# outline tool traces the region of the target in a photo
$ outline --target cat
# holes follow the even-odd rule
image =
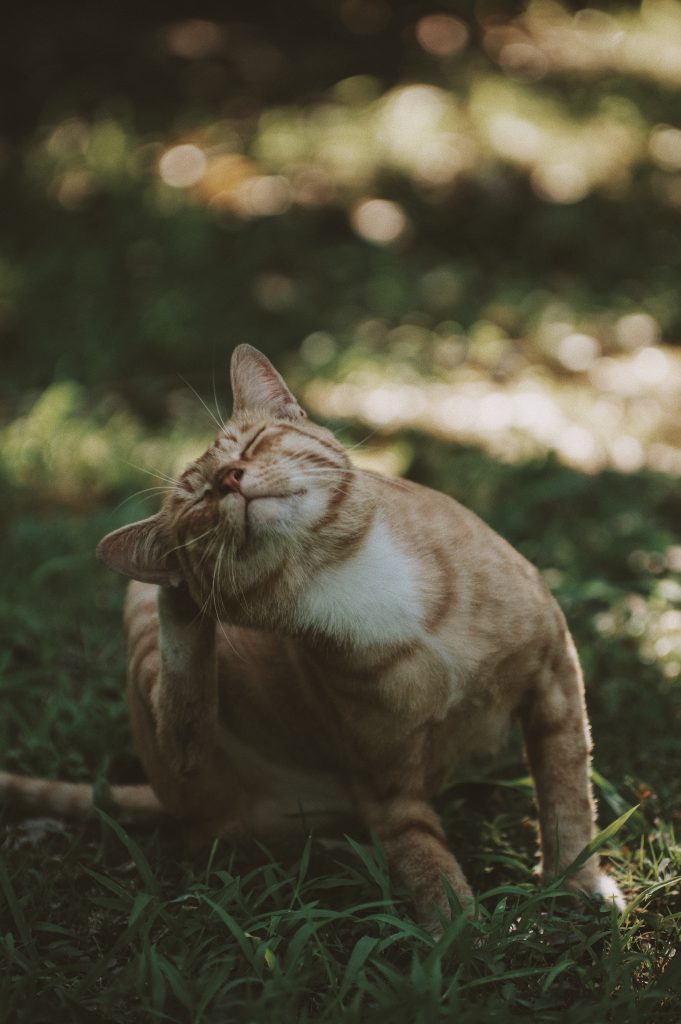
[[[355,467],[332,432],[310,421],[269,359],[249,345],[239,345],[231,356],[233,415],[210,448],[185,470],[156,515],[107,535],[97,547],[100,561],[131,579],[124,611],[129,653],[128,691],[133,737],[151,787],[112,787],[113,804],[184,818],[196,838],[249,836],[268,841],[358,818],[382,843],[390,869],[412,894],[418,916],[435,932],[450,913],[449,889],[466,911],[474,904],[472,891],[450,846],[432,800],[458,761],[469,754],[492,754],[500,747],[513,715],[521,721],[539,809],[542,874],[548,879],[564,871],[594,836],[594,803],[589,780],[590,738],[579,659],[563,616],[535,568],[469,510],[442,493]],[[22,805],[83,814],[93,805],[89,786],[0,777],[0,795]],[[617,886],[592,856],[566,879],[568,887],[624,904]]]

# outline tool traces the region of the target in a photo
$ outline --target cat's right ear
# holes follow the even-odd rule
[[[241,344],[235,348],[232,354],[230,367],[234,412],[249,410],[264,410],[273,416],[294,420],[307,418],[305,413],[278,372],[267,357],[249,344]]]
[[[105,536],[97,546],[96,553],[98,560],[114,571],[139,581],[166,586],[176,586],[183,582],[177,561],[164,538],[160,516],[156,515],[149,518],[119,529]]]

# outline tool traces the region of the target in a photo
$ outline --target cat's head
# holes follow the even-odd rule
[[[247,344],[236,347],[231,360],[233,414],[210,448],[186,469],[155,516],[118,530],[102,539],[96,551],[99,559],[114,570],[137,580],[171,586],[186,582],[197,598],[205,594],[205,584],[223,586],[223,570],[216,581],[216,565],[223,565],[225,581],[240,576],[243,567],[256,565],[286,550],[304,551],[312,545],[332,545],[354,517],[348,508],[354,473],[345,450],[329,430],[311,423],[275,368],[265,356]]]

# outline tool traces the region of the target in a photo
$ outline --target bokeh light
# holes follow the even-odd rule
[[[338,31],[356,47],[371,47],[395,32],[411,46],[410,74],[340,61],[323,87],[272,101],[267,91],[289,58],[276,40],[222,17],[168,20],[154,38],[187,84],[186,104],[163,127],[143,129],[122,103],[85,112],[66,109],[37,132],[26,148],[26,173],[32,189],[67,217],[84,216],[112,197],[140,197],[149,219],[136,237],[126,238],[121,263],[146,304],[135,316],[152,351],[180,353],[217,330],[191,327],[202,306],[240,338],[253,319],[259,333],[296,355],[313,376],[311,403],[323,414],[358,417],[389,430],[406,423],[486,447],[506,459],[547,450],[588,471],[608,464],[628,473],[647,465],[674,472],[681,442],[676,411],[681,391],[676,347],[681,311],[675,229],[670,219],[681,206],[681,132],[667,103],[643,99],[632,83],[668,88],[679,78],[681,3],[643,4],[640,9],[573,11],[553,0],[537,0],[516,15],[480,14],[479,20],[428,9],[403,16],[383,0],[347,1],[337,13]],[[196,219],[180,249],[199,261],[214,248],[216,265],[228,266],[236,281],[226,309],[182,284],[181,260],[158,228],[186,209]],[[0,265],[0,326],[18,324],[26,272],[6,261]],[[243,92],[224,90],[226,65],[242,74]],[[78,273],[107,279],[97,262],[84,260]],[[591,203],[599,232],[588,245]],[[103,349],[112,354],[122,342],[113,332]],[[628,229],[628,210],[640,211],[636,228]],[[638,259],[639,239],[647,240],[648,257]]]
[[[171,148],[164,153],[159,162],[159,172],[163,181],[168,185],[175,188],[188,188],[198,183],[204,175],[207,167],[207,162],[205,154],[198,146],[191,144],[183,144]]]
[[[352,225],[359,235],[368,240],[381,245],[389,244],[397,240],[403,234],[407,227],[407,219],[399,204],[388,200],[372,198],[361,201],[353,210],[351,216]]]
[[[458,18],[445,14],[431,14],[418,19],[415,29],[416,37],[421,47],[428,53],[436,57],[450,57],[458,53],[466,45],[469,35],[466,25]]]
[[[167,46],[171,53],[183,58],[195,60],[212,56],[220,50],[223,39],[223,33],[221,27],[215,22],[206,20],[194,19],[176,23],[168,28],[166,35]]]

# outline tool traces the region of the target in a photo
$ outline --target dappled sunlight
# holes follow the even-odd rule
[[[644,158],[645,150],[644,123],[635,107],[623,101],[609,103],[605,97],[596,114],[576,118],[552,98],[530,93],[521,85],[499,78],[491,78],[478,83],[471,97],[471,110],[474,121],[487,144],[497,156],[526,171],[534,188],[540,196],[556,203],[573,203],[582,199],[597,187],[604,187],[609,191],[627,186],[630,169]]]
[[[661,576],[655,583],[652,592],[647,598],[637,593],[626,594],[605,611],[600,612],[595,619],[596,628],[603,636],[619,640],[628,639],[637,645],[640,658],[645,662],[655,664],[666,679],[676,680],[681,674],[681,584],[677,578],[667,574],[670,568],[675,569],[678,575],[678,548],[673,548],[668,559],[659,555],[651,557],[647,552],[632,552],[631,559],[637,568],[657,572]],[[656,564],[649,565],[656,558]]]
[[[611,192],[628,188],[630,171],[641,165],[668,170],[679,168],[679,147],[674,128],[656,125],[648,135],[644,119],[632,101],[601,95],[592,114],[575,116],[555,94],[541,96],[503,75],[490,73],[476,78],[464,93],[423,82],[397,86],[382,94],[379,81],[367,75],[340,81],[324,100],[303,108],[284,107],[267,109],[259,118],[225,119],[174,138],[141,138],[122,122],[69,120],[56,125],[34,148],[30,157],[32,173],[67,208],[86,201],[92,191],[124,180],[146,186],[162,205],[164,200],[158,186],[180,190],[187,200],[226,210],[244,218],[282,214],[292,205],[338,204],[352,210],[353,202],[370,197],[385,172],[401,175],[429,196],[471,177],[485,183],[495,163],[507,164],[525,173],[539,197],[558,203],[576,203],[597,188]]]
[[[269,333],[274,313],[287,351],[301,345],[306,367],[324,373],[340,353],[353,352],[367,323],[377,323],[386,358],[397,360],[435,348],[433,376],[469,362],[491,376],[481,386],[494,422],[516,424],[506,380],[520,381],[534,363],[564,372],[565,384],[547,398],[544,382],[520,387],[558,405],[541,445],[556,445],[579,466],[648,464],[648,444],[674,445],[658,422],[668,417],[668,394],[658,417],[631,406],[640,381],[666,381],[666,358],[657,342],[674,342],[681,313],[674,222],[681,205],[681,130],[658,95],[653,104],[636,79],[639,74],[670,85],[681,63],[670,58],[681,45],[681,2],[644,3],[639,11],[570,11],[553,0],[536,0],[516,19],[480,10],[477,20],[484,48],[466,19],[442,12],[414,14],[403,35],[411,50],[409,75],[346,74],[285,102],[223,98],[209,114],[189,104],[159,128],[144,127],[123,104],[52,118],[34,132],[21,159],[30,189],[68,219],[93,214],[99,201],[111,196],[138,203],[143,215],[127,243],[125,284],[145,307],[141,318],[146,341],[161,349],[166,336],[196,343],[194,292],[184,287],[186,266],[204,257],[209,230],[224,273],[251,266],[250,279],[240,281],[236,341],[256,322]],[[288,58],[246,25],[207,19],[169,21],[156,41],[191,77],[215,74],[219,62],[232,61],[245,76],[247,94]],[[574,400],[566,413],[561,395],[574,393],[589,378],[590,395],[631,395],[625,412],[613,414],[624,434],[620,440],[580,426]],[[388,4],[345,4],[339,20],[353,37],[380,35],[396,18]],[[182,215],[195,216],[194,243],[177,246],[180,273],[165,268],[163,227]],[[0,253],[0,328],[17,316],[20,269],[5,266]],[[257,261],[229,248],[250,238],[249,230],[263,232]],[[610,356],[646,349],[636,360],[613,364]],[[667,449],[657,448],[656,465],[673,465]],[[327,337],[313,356],[306,336]],[[621,230],[627,237],[627,260],[615,240]],[[437,415],[437,429],[446,431],[451,412]],[[587,75],[582,93],[571,85]],[[606,274],[599,273],[601,247]]]
[[[397,87],[376,98],[379,83],[364,76],[339,83],[328,101],[301,111],[286,108],[268,111],[255,128],[247,154],[265,169],[292,181],[303,172],[315,169],[328,177],[339,190],[338,201],[371,188],[385,170],[402,174],[426,192],[452,186],[461,176],[485,178],[493,158],[525,170],[539,194],[555,202],[576,202],[597,187],[614,188],[627,185],[627,170],[648,159],[643,122],[633,104],[603,101],[597,114],[576,119],[555,97],[539,100],[511,80],[491,75],[473,82],[467,97],[424,82]]]
[[[566,368],[574,371],[573,377],[551,371],[549,366],[524,365],[501,383],[473,358],[448,372],[441,369],[437,376],[419,371],[418,362],[389,364],[353,351],[347,356],[334,380],[314,379],[305,388],[305,399],[317,415],[354,419],[387,433],[408,427],[427,431],[443,439],[477,445],[503,460],[515,461],[554,451],[564,463],[591,473],[609,466],[623,472],[635,472],[645,467],[673,474],[681,473],[681,424],[677,413],[681,402],[681,353],[670,347],[646,346],[629,355],[599,357],[597,342],[584,335],[565,335],[558,349]],[[433,358],[432,338],[423,359]]]
[[[183,68],[198,91],[161,127],[152,128],[120,103],[52,117],[29,138],[22,159],[28,188],[72,224],[107,196],[135,202],[141,226],[126,237],[119,267],[83,255],[73,272],[86,298],[77,305],[77,331],[93,332],[101,317],[89,290],[120,275],[125,284],[108,313],[114,324],[128,303],[142,350],[173,372],[176,355],[195,351],[206,382],[208,350],[246,340],[262,345],[291,376],[312,413],[321,419],[357,422],[381,439],[352,453],[361,464],[399,475],[409,467],[409,448],[398,437],[405,428],[481,449],[508,464],[552,453],[564,464],[590,474],[608,467],[629,475],[648,468],[677,476],[681,471],[681,355],[675,346],[681,312],[672,219],[681,208],[681,130],[658,95],[652,103],[641,82],[665,89],[681,84],[681,1],[644,2],[639,10],[570,10],[554,0],[533,0],[522,15],[506,18],[481,9],[473,20],[443,12],[415,12],[402,34],[411,60],[409,74],[349,71],[280,103],[262,98],[289,56],[247,24],[200,18],[168,21],[157,36],[158,46]],[[152,436],[123,401],[109,398],[91,408],[75,384],[48,387],[28,412],[6,423],[0,435],[0,466],[9,482],[73,503],[155,483],[127,463],[172,477],[211,437],[186,409]],[[380,37],[397,15],[385,1],[353,2],[339,8],[339,22],[353,39]],[[15,324],[28,279],[22,264],[0,257],[0,327]],[[221,61],[237,67],[245,92],[201,110],[201,83],[219,79]],[[245,266],[235,289],[200,291],[204,250],[221,282]],[[106,376],[125,331],[113,328],[99,342]],[[653,237],[654,273],[631,249]],[[638,216],[622,255],[618,235],[632,213]],[[206,331],[200,303],[212,309]],[[600,277],[601,248],[610,271]]]
[[[668,87],[681,85],[681,4],[676,0],[644,0],[639,10],[606,11],[586,8],[574,12],[555,0],[532,0],[524,14],[509,24],[491,24],[485,34],[485,46],[506,72],[523,80],[535,81],[550,72],[575,72],[592,75],[610,72],[640,76]]]

